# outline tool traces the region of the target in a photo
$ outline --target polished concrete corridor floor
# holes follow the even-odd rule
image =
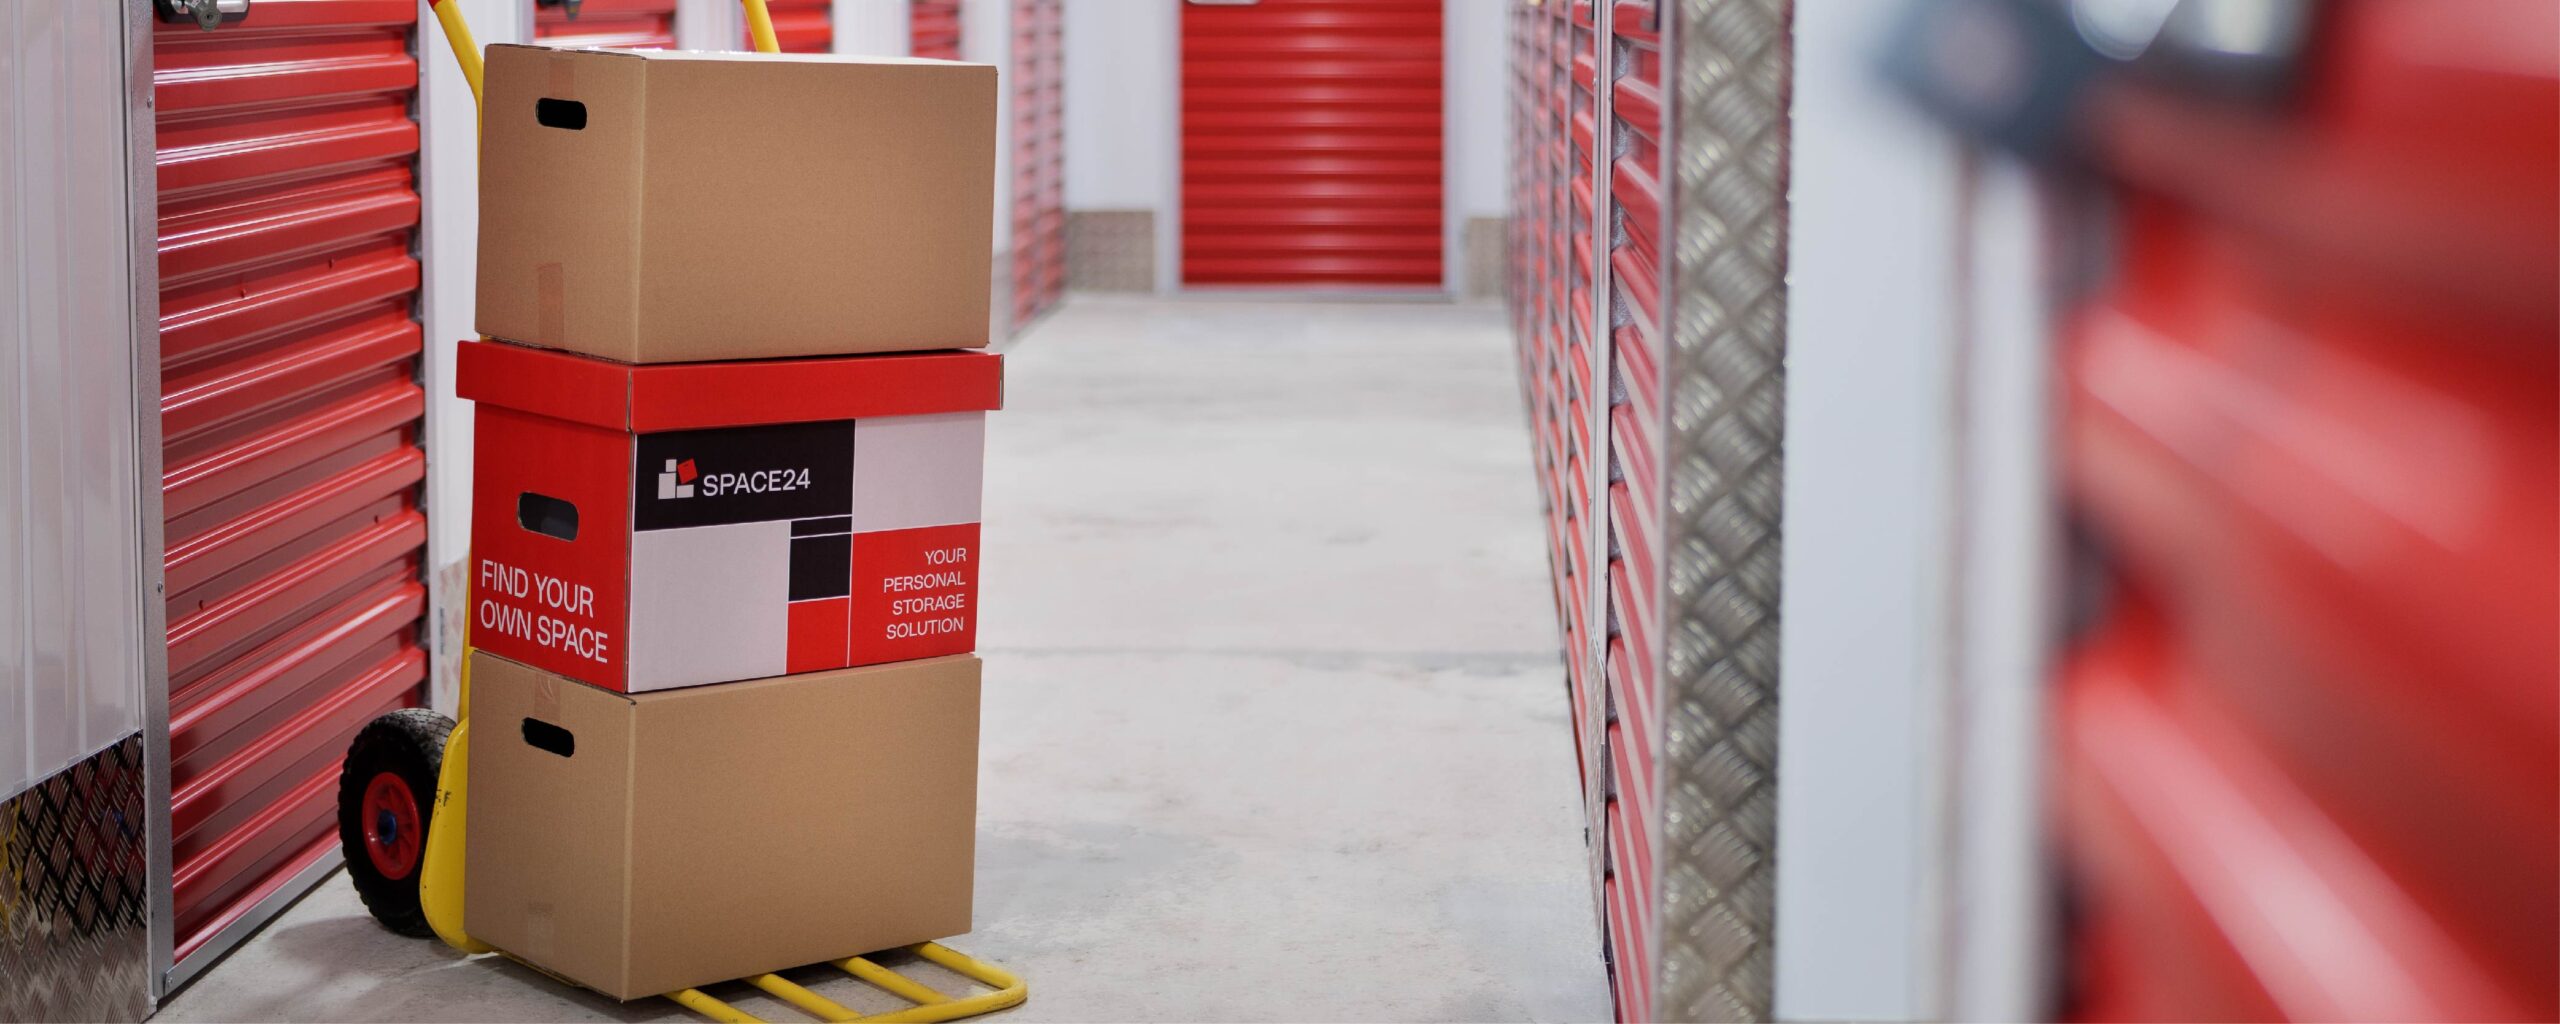
[[[949,944],[1021,972],[1032,991],[1012,1020],[1150,1021],[1589,1020],[1608,1017],[1531,466],[1503,313],[1484,305],[1311,304],[1077,296],[1011,349],[1006,409],[991,418],[980,639],[986,670],[976,931]],[[550,981],[499,957],[469,958],[374,927],[342,877],[337,876],[169,1002],[157,1019],[175,1021],[525,1021],[693,1019],[663,999],[621,1004]],[[770,1020],[805,1019],[734,984],[715,991]],[[841,977],[821,989],[866,1011],[898,1005]]]

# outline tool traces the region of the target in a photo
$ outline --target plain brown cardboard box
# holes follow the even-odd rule
[[[997,72],[989,65],[902,58],[613,50],[494,45],[486,48],[476,325],[483,335],[634,363],[701,361],[984,346],[988,340]]]
[[[618,999],[631,999],[958,934],[971,929],[980,663],[967,655],[635,695],[609,693],[482,652],[474,652],[464,920],[469,933],[523,960]]]

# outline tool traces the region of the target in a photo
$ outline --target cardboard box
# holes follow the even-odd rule
[[[631,999],[959,934],[971,928],[980,665],[973,655],[630,696],[599,690],[483,652],[472,654],[472,725],[464,919],[471,934],[533,964],[616,998]]]
[[[457,391],[475,402],[471,640],[476,647],[609,690],[633,693],[962,653],[974,650],[985,413],[1001,403],[1001,357],[970,351],[641,367],[497,342],[465,341],[458,352]]]
[[[482,139],[476,325],[484,335],[637,363],[723,360],[984,346],[988,341],[997,72],[989,65],[901,58],[585,49],[495,44],[487,48]]]

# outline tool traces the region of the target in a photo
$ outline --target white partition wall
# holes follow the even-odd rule
[[[167,963],[166,730],[162,635],[157,334],[152,248],[147,25],[130,20],[136,4],[67,3],[0,5],[0,467],[0,698],[0,904],[9,914],[0,934],[0,1020],[137,1020],[151,1010],[160,969]]]

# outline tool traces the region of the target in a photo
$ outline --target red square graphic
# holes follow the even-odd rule
[[[827,598],[789,603],[788,608],[786,672],[792,674],[841,668],[849,665],[849,598]]]
[[[965,653],[974,650],[977,596],[979,523],[960,524],[855,534],[851,555],[852,664],[861,665]]]

